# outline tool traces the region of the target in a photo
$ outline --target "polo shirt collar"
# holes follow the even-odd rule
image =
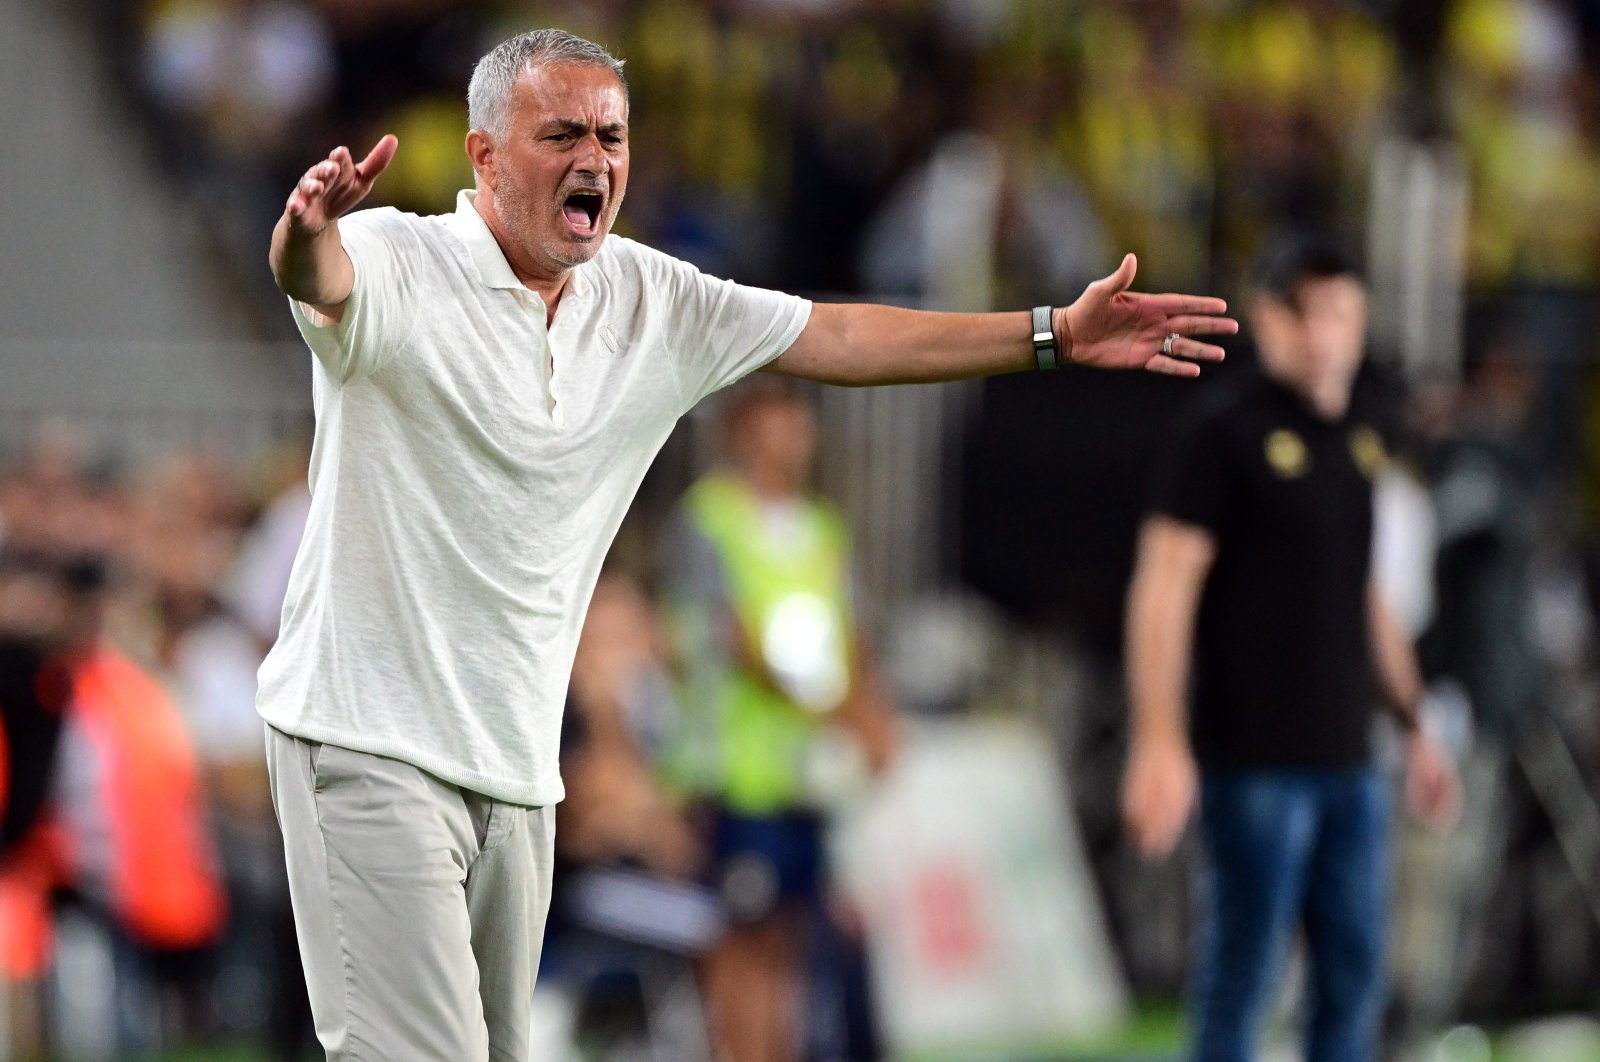
[[[475,189],[462,189],[458,194],[455,212],[448,217],[448,224],[465,246],[482,283],[488,287],[496,289],[526,290],[525,285],[516,277],[496,239],[474,205],[477,193]],[[583,278],[582,267],[574,267],[570,273],[568,294],[582,289],[586,282]]]

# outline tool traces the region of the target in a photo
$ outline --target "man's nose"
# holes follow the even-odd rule
[[[611,161],[597,135],[589,134],[583,138],[579,145],[576,166],[580,172],[600,175],[609,171]]]

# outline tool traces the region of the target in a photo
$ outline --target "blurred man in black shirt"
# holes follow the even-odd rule
[[[103,562],[93,557],[65,557],[0,549],[0,857],[7,854],[33,830],[50,794],[71,687],[70,667],[74,653],[81,650],[98,626],[99,590],[104,580]]]
[[[1374,767],[1369,735],[1375,701],[1386,697],[1406,731],[1409,803],[1424,819],[1445,820],[1457,800],[1453,769],[1417,723],[1421,684],[1411,646],[1370,581],[1373,481],[1385,459],[1381,437],[1353,386],[1365,343],[1366,294],[1348,259],[1318,239],[1296,238],[1274,248],[1264,260],[1247,310],[1264,373],[1203,400],[1178,434],[1142,532],[1130,600],[1127,651],[1133,727],[1123,809],[1133,839],[1148,856],[1163,856],[1176,844],[1198,796],[1207,872],[1206,909],[1197,966],[1194,1058],[1200,1062],[1247,1062],[1270,997],[1276,967],[1297,926],[1305,931],[1310,981],[1306,1062],[1368,1062],[1375,1058],[1384,991],[1382,971],[1387,869],[1385,785]],[[1191,656],[1194,662],[1191,714],[1184,724]]]

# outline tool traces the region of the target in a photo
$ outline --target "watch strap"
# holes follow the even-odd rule
[[[1059,365],[1058,348],[1052,325],[1053,308],[1047,306],[1037,306],[1032,311],[1032,342],[1038,369],[1042,371],[1057,369]]]

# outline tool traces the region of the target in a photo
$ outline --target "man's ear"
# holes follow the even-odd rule
[[[467,134],[465,148],[480,183],[493,188],[495,183],[496,165],[495,146],[491,137],[484,130],[474,129]]]

